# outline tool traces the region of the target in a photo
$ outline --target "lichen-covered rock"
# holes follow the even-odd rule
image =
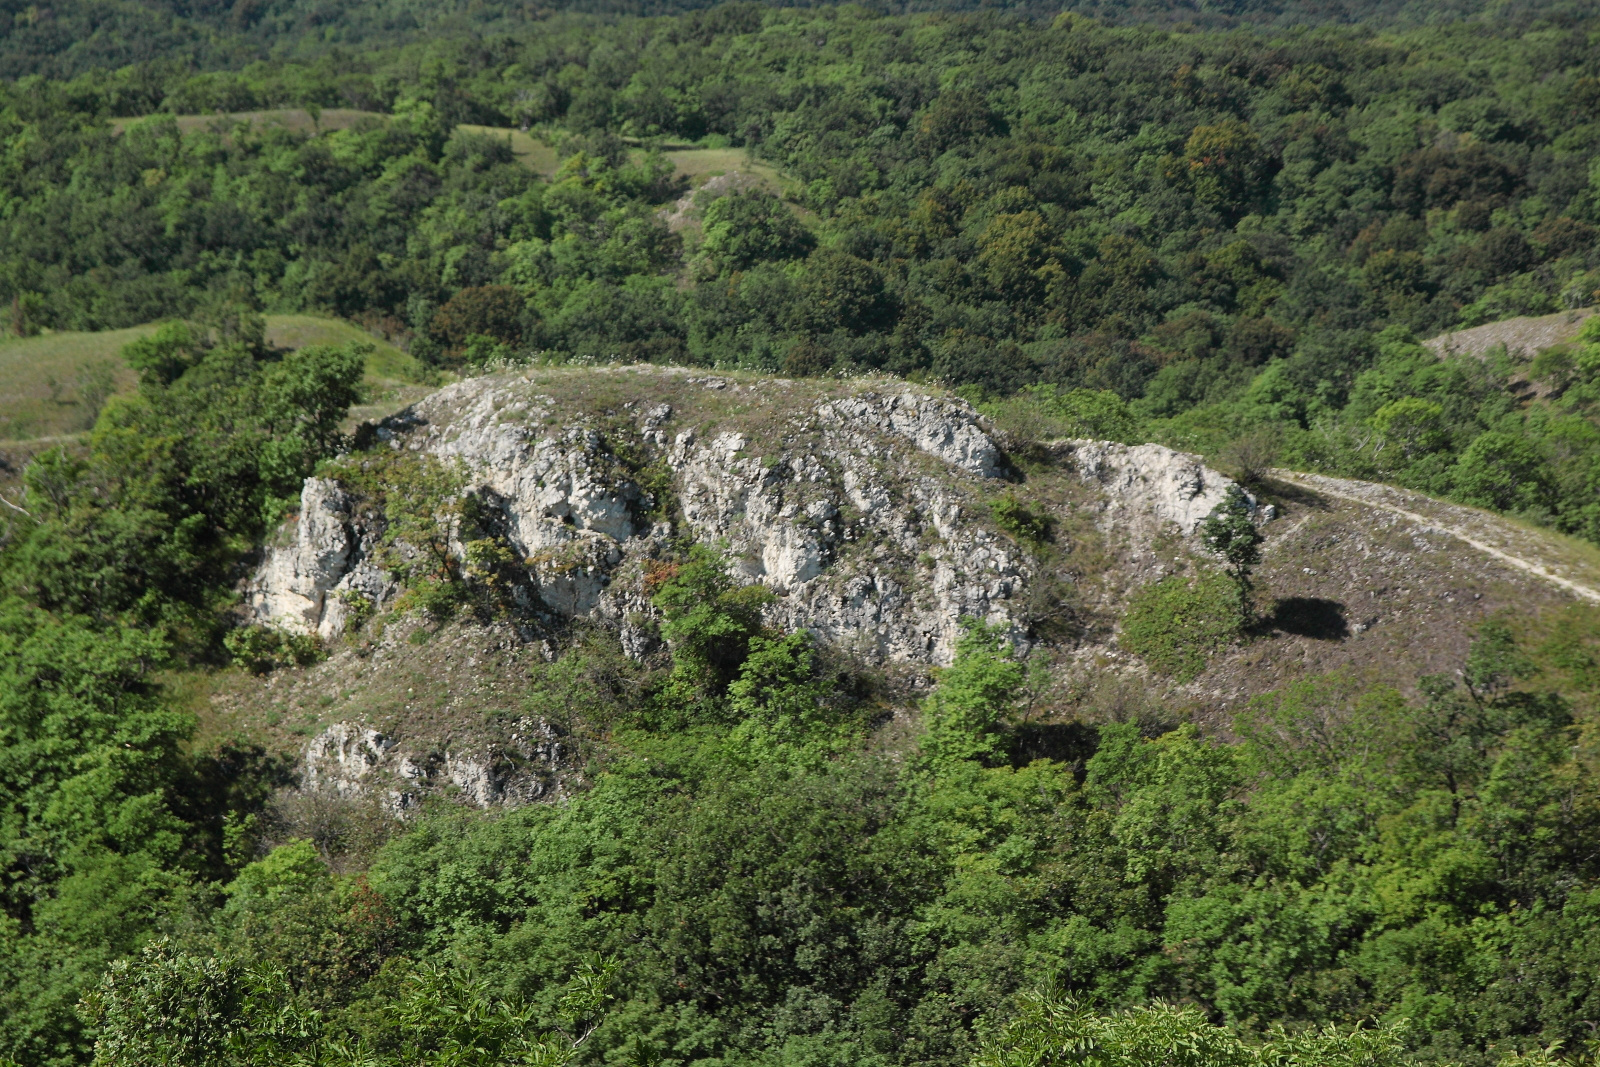
[[[964,402],[914,394],[866,392],[787,413],[781,439],[757,441],[738,429],[702,434],[692,425],[668,434],[672,405],[651,404],[636,419],[632,430],[670,474],[685,530],[647,518],[652,503],[602,431],[581,411],[556,419],[553,401],[522,379],[463,380],[437,392],[379,429],[390,448],[420,451],[465,464],[478,497],[502,511],[509,548],[526,564],[525,601],[556,618],[588,615],[608,619],[624,630],[649,604],[633,588],[610,588],[630,559],[658,556],[675,533],[726,548],[742,581],[766,583],[780,597],[769,611],[774,625],[806,629],[875,658],[947,663],[964,614],[1020,626],[1010,601],[1021,587],[1026,563],[1021,553],[990,531],[963,519],[962,494],[950,480],[994,478],[1004,467],[1002,453]],[[313,479],[288,545],[272,550],[251,584],[250,606],[259,621],[334,638],[346,625],[356,593],[381,606],[395,592],[371,566],[378,531],[351,529],[348,502],[335,483]],[[649,634],[633,625],[625,643],[639,651],[650,646]],[[914,461],[917,454],[932,457],[944,474],[932,477]],[[738,391],[727,379],[702,379],[705,390]]]
[[[415,806],[423,792],[451,787],[461,799],[479,808],[530,803],[549,794],[566,754],[555,729],[540,720],[519,721],[508,742],[496,750],[470,754],[454,751],[414,750],[408,743],[362,725],[340,721],[329,726],[309,742],[301,758],[300,792],[343,799],[379,796],[392,814],[402,814]]]
[[[1007,627],[1019,647],[1035,639],[1035,619],[1059,618],[1076,546],[1064,540],[1045,554],[999,527],[991,503],[1016,492],[1011,465],[971,406],[957,400],[853,383],[742,382],[657,368],[473,378],[440,390],[378,428],[384,446],[459,464],[477,513],[510,559],[513,607],[503,633],[517,648],[534,649],[567,619],[586,617],[614,630],[628,656],[647,657],[662,644],[648,578],[655,561],[674,557],[689,539],[723,552],[737,581],[763,584],[775,594],[764,613],[769,626],[801,631],[868,662],[948,665],[967,617]],[[541,722],[522,722],[513,730],[420,736],[430,725],[385,718],[384,732],[352,723],[335,723],[305,749],[302,791],[337,798],[367,797],[402,815],[430,793],[449,794],[477,807],[524,803],[560,793],[573,778],[560,738]],[[384,510],[358,488],[326,477],[307,480],[297,517],[284,527],[250,583],[248,603],[259,621],[335,640],[361,611],[385,608],[401,591],[379,563],[409,549],[386,541]],[[1076,440],[1055,445],[1049,491],[1029,497],[1027,507],[1093,507],[1127,574],[1150,575],[1171,558],[1167,535],[1189,535],[1234,484],[1193,457],[1164,448]],[[378,657],[411,647],[391,634],[333,655]],[[1081,604],[1120,596],[1115,585],[1085,585]],[[1067,561],[1062,573],[1040,574],[1041,558]],[[449,539],[464,556],[466,533],[457,529]]]
[[[348,723],[335,723],[312,739],[303,755],[301,787],[305,791],[323,793],[345,798],[362,794],[367,786],[367,779],[387,762],[395,743],[376,730]]]

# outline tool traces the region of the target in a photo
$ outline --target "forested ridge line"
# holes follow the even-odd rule
[[[43,75],[68,78],[89,70],[154,61],[206,70],[230,69],[261,59],[309,59],[340,50],[400,45],[434,37],[489,39],[527,35],[529,26],[564,12],[600,18],[679,15],[717,6],[707,0],[567,0],[546,4],[452,1],[420,7],[396,2],[261,0],[206,4],[167,0],[65,0],[45,6],[9,0],[0,5],[0,78]],[[1117,23],[1224,27],[1240,25],[1292,26],[1367,22],[1377,25],[1419,25],[1464,17],[1525,23],[1550,14],[1582,17],[1583,5],[1532,0],[1451,0],[1447,3],[1381,2],[1374,0],[1231,0],[1227,3],[1196,4],[1187,0],[1075,0],[1067,4],[1047,4],[1034,0],[1011,0],[1003,5],[980,5],[967,0],[907,0],[867,6],[875,12],[1003,10],[1028,17],[1049,19],[1064,10]]]
[[[1385,480],[1526,516],[1593,540],[1599,533],[1592,361],[1584,342],[1531,368],[1514,360],[1440,360],[1414,342],[1443,330],[1589,304],[1600,285],[1594,164],[1600,117],[1593,22],[1553,14],[1530,22],[1453,22],[1421,29],[1180,32],[1108,25],[1068,14],[1044,24],[1007,14],[878,15],[852,8],[768,9],[737,5],[651,20],[556,16],[521,38],[454,39],[198,74],[158,62],[11,87],[4,114],[9,150],[0,288],[18,331],[125,327],[237,300],[270,311],[320,309],[355,318],[427,358],[454,366],[509,359],[641,359],[814,374],[875,369],[957,385],[981,401],[1024,395],[1060,413],[1074,389],[1115,396],[1128,410],[1109,430],[1219,455],[1245,437],[1299,467]],[[157,116],[113,135],[108,117],[164,111],[189,114],[286,104],[365,107],[393,116],[341,130],[179,131]],[[655,138],[751,152],[788,175],[784,197],[730,179],[668,210],[693,191],[648,146]],[[520,167],[504,141],[458,132],[459,123],[527,128],[566,159],[548,182]],[[1544,384],[1531,399],[1508,386],[1532,374]]]

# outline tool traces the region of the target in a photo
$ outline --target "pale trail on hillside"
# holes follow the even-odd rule
[[[1443,533],[1505,564],[1557,586],[1585,600],[1600,604],[1600,589],[1556,572],[1576,570],[1576,561],[1560,563],[1548,557],[1553,547],[1547,539],[1506,519],[1481,510],[1441,502],[1388,485],[1280,469],[1272,470],[1272,477],[1327,496],[1394,514],[1428,530]],[[1546,558],[1539,562],[1525,556],[1543,548]],[[1416,507],[1437,512],[1434,518],[1420,513]],[[1489,541],[1499,541],[1501,548]]]

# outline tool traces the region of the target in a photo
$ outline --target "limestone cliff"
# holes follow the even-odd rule
[[[573,722],[529,713],[524,687],[556,653],[571,619],[586,618],[618,635],[627,654],[646,658],[660,645],[647,577],[653,563],[695,540],[724,553],[738,580],[771,588],[770,624],[805,631],[910,681],[951,660],[963,615],[1003,625],[1050,678],[1052,708],[1125,716],[1154,705],[1222,725],[1241,701],[1309,674],[1348,670],[1403,687],[1460,663],[1477,625],[1496,611],[1566,611],[1577,585],[1600,590],[1591,564],[1508,520],[1369,485],[1279,472],[1259,513],[1266,539],[1256,578],[1259,625],[1187,683],[1156,675],[1116,642],[1116,627],[1138,589],[1167,574],[1191,573],[1205,553],[1194,532],[1234,484],[1192,456],[1161,447],[1080,440],[1013,444],[963,401],[891,380],[789,381],[644,367],[547,369],[459,381],[377,427],[376,442],[391,461],[428,456],[459,466],[465,488],[514,562],[512,610],[498,622],[434,628],[411,613],[380,614],[400,597],[386,510],[373,499],[378,453],[352,456],[304,483],[298,514],[275,535],[249,582],[248,609],[257,622],[323,637],[328,660],[242,684],[237,711],[300,750],[306,799],[356,797],[401,812],[432,792],[484,807],[561,796],[580,782]],[[375,609],[386,623],[381,636],[364,619]]]
[[[385,446],[462,461],[473,492],[501,515],[509,546],[524,563],[519,596],[534,623],[583,616],[611,622],[635,652],[648,649],[650,608],[637,580],[639,562],[666,552],[673,537],[687,537],[726,551],[740,580],[765,583],[777,596],[768,614],[774,626],[804,630],[873,661],[948,664],[963,616],[1009,626],[1021,642],[1029,630],[1025,593],[1035,565],[1020,545],[995,526],[987,505],[1013,475],[1000,448],[969,404],[894,384],[821,387],[771,380],[741,383],[668,370],[587,371],[613,379],[614,394],[595,404],[557,395],[550,373],[469,379],[444,388],[378,428]],[[356,508],[347,489],[324,477],[306,481],[297,518],[267,554],[250,585],[249,608],[259,622],[335,640],[346,630],[352,593],[382,607],[399,591],[374,559],[383,521]],[[1160,447],[1071,441],[1060,448],[1101,497],[1106,521],[1154,534],[1163,526],[1188,535],[1233,484],[1192,457]],[[646,464],[670,483],[646,489]]]
[[[1191,534],[1233,483],[1190,456],[1157,446],[1069,440],[1049,446],[1048,471],[1023,477],[970,404],[894,382],[741,381],[655,367],[508,374],[462,381],[440,390],[377,428],[378,447],[461,464],[467,493],[488,510],[516,561],[514,641],[539,654],[542,638],[581,616],[613,629],[630,655],[647,656],[660,642],[644,579],[646,566],[689,538],[725,553],[737,580],[771,588],[768,623],[784,630],[804,630],[869,662],[906,664],[913,670],[950,663],[964,616],[1007,627],[1020,647],[1039,639],[1041,612],[1060,611],[1060,590],[1081,578],[1064,538],[1050,561],[997,522],[993,504],[1048,481],[1068,495],[1028,505],[1078,513],[1117,544],[1132,582],[1172,561],[1153,549]],[[522,719],[506,736],[490,736],[462,721],[442,732],[408,688],[386,725],[346,720],[328,723],[303,752],[301,788],[329,798],[362,797],[401,813],[427,792],[444,790],[478,806],[521,803],[559,792],[571,772],[561,740],[547,723]],[[382,611],[403,591],[383,564],[384,512],[334,476],[306,480],[297,514],[278,534],[249,583],[248,609],[258,623],[319,636],[334,653],[320,686],[358,689],[416,659],[411,647],[387,638],[357,656],[341,638],[357,624],[355,604]],[[1087,601],[1119,594],[1069,595],[1081,612]]]

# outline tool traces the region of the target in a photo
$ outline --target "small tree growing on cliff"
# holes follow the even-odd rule
[[[1201,538],[1205,547],[1222,558],[1238,590],[1242,618],[1247,623],[1253,618],[1252,589],[1252,568],[1260,562],[1260,545],[1263,540],[1252,519],[1252,508],[1249,500],[1238,486],[1232,486],[1224,500],[1215,507],[1201,524]]]
[[[988,625],[974,618],[960,620],[964,633],[958,641],[953,665],[941,672],[938,687],[923,704],[927,730],[921,743],[926,766],[937,771],[963,761],[996,762],[1005,754],[1004,720],[1026,681],[1026,667],[1016,659],[1004,625]]]

